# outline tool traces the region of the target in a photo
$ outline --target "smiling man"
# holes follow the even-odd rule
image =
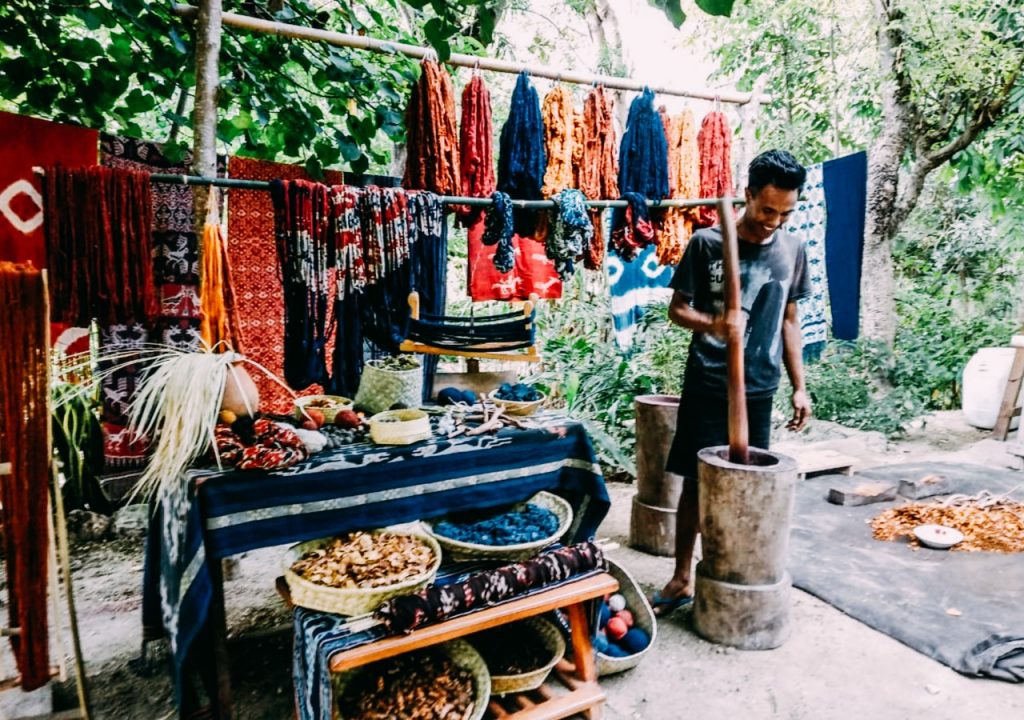
[[[793,415],[787,426],[794,431],[803,428],[812,412],[804,384],[801,340],[796,301],[810,292],[807,263],[802,242],[780,229],[794,209],[807,172],[787,151],[771,150],[756,157],[749,166],[746,206],[737,223],[742,308],[744,320],[744,359],[750,446],[769,449],[772,404],[784,363],[792,388]],[[670,284],[674,291],[668,315],[674,323],[693,331],[684,379],[676,432],[666,469],[685,478],[677,516],[675,573],[670,581],[654,598],[655,612],[662,615],[693,601],[692,563],[698,528],[697,454],[700,449],[728,444],[727,407],[726,331],[722,238],[719,226],[695,232]]]

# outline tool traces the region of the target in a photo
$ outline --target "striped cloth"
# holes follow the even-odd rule
[[[296,707],[299,720],[331,720],[333,707],[330,661],[334,654],[379,640],[389,635],[383,622],[370,615],[348,617],[300,608],[296,608],[294,614],[293,680],[296,692]],[[434,587],[462,582],[472,574],[500,567],[508,563],[489,561],[476,561],[446,564],[441,567],[433,583]],[[531,589],[507,601],[510,602],[597,574],[601,569],[595,568],[561,581]]]
[[[190,470],[182,492],[162,492],[157,501],[147,543],[143,595],[143,623],[146,638],[169,636],[179,694],[189,657],[209,656],[210,648],[200,647],[210,636],[204,631],[214,591],[208,562],[250,550],[438,516],[452,511],[489,508],[524,500],[540,490],[554,490],[573,504],[574,518],[570,540],[591,539],[610,505],[599,464],[583,426],[558,415],[540,414],[529,429],[506,428],[493,435],[449,439],[438,437],[404,447],[358,444],[314,456],[307,462],[276,472]]]

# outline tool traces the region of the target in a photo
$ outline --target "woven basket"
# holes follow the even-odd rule
[[[488,395],[488,399],[493,403],[504,409],[507,415],[520,416],[525,416],[530,415],[540,408],[546,399],[546,396],[542,393],[539,399],[532,401],[517,401],[502,399],[496,396],[497,391],[494,391]]]
[[[531,542],[505,546],[493,546],[464,542],[445,537],[434,532],[433,523],[421,520],[421,525],[443,547],[446,557],[455,560],[498,559],[509,561],[519,561],[533,557],[546,547],[560,540],[572,525],[573,513],[571,505],[561,497],[542,490],[526,501],[515,505],[510,510],[521,509],[525,504],[530,503],[551,511],[558,517],[559,525],[554,534],[547,538]]]
[[[491,693],[497,695],[534,690],[542,685],[554,667],[564,656],[566,646],[564,636],[553,623],[541,617],[532,617],[515,624],[527,635],[542,644],[549,658],[548,662],[542,667],[531,671],[514,675],[491,675]]]
[[[394,445],[405,445],[427,439],[432,435],[429,417],[424,411],[416,409],[407,409],[381,412],[370,418],[369,429],[371,439],[377,444]]]
[[[322,413],[326,424],[333,424],[337,415],[343,411],[353,409],[353,400],[341,396],[329,395],[312,395],[298,398],[293,402],[293,415],[298,421],[304,420],[303,409],[314,409]],[[308,407],[312,403],[325,400],[334,403],[332,407]]]
[[[596,651],[598,675],[603,676],[619,673],[635,667],[655,643],[657,629],[656,616],[635,578],[623,567],[608,558],[609,573],[618,580],[620,587],[618,591],[625,597],[627,606],[633,614],[634,626],[644,630],[650,637],[650,642],[644,650],[626,657],[612,657]]]
[[[434,553],[434,560],[427,572],[390,586],[348,589],[334,588],[311,582],[293,572],[290,567],[306,553],[327,546],[334,538],[323,538],[295,545],[286,552],[283,563],[285,577],[293,604],[313,610],[349,616],[365,614],[373,611],[382,603],[396,596],[415,593],[432,582],[441,563],[441,549],[436,540],[429,536],[418,532],[403,529],[400,533],[396,531],[376,530],[373,534],[384,532],[414,536],[422,540]]]
[[[355,400],[355,404],[364,408],[373,414],[388,410],[396,404],[411,408],[419,407],[422,403],[423,385],[423,370],[419,367],[408,370],[391,370],[377,367],[376,361],[370,360],[364,366]]]
[[[441,645],[437,648],[449,657],[455,665],[470,672],[473,676],[474,694],[474,707],[466,720],[481,720],[486,712],[491,694],[491,678],[485,662],[478,652],[465,640],[452,640]],[[335,711],[334,716],[338,720],[346,720],[344,709],[340,707],[341,700],[348,685],[364,673],[374,672],[375,663],[348,672],[335,674],[333,678],[333,687]]]

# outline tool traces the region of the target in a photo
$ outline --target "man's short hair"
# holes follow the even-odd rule
[[[749,166],[747,187],[754,195],[762,189],[769,184],[783,190],[795,190],[800,191],[805,181],[807,172],[805,168],[796,160],[794,156],[785,150],[773,149],[760,154],[752,160]]]

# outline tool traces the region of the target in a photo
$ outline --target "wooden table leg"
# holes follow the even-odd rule
[[[596,662],[590,636],[590,628],[584,603],[576,603],[566,608],[569,619],[572,636],[573,656],[578,678],[586,682],[592,682],[597,680]]]
[[[224,596],[223,573],[221,560],[212,558],[208,562],[213,590],[209,618],[213,649],[213,658],[217,678],[216,717],[220,720],[233,720],[233,701],[230,677],[230,660],[227,645],[227,626]]]

